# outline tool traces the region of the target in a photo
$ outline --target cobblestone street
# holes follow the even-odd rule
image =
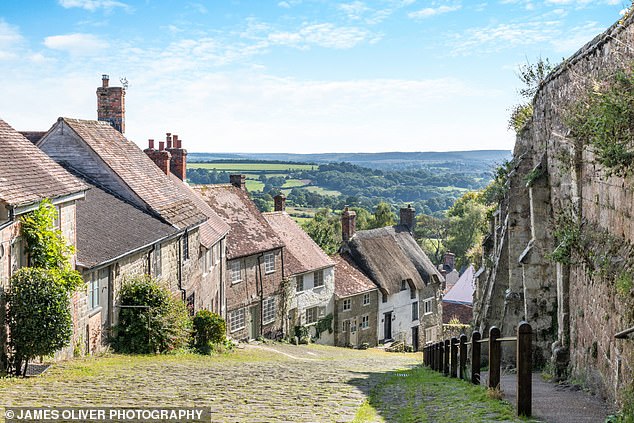
[[[118,356],[58,364],[42,376],[26,380],[0,381],[1,406],[153,406],[211,406],[213,421],[240,422],[348,422],[353,420],[358,409],[365,399],[368,392],[390,371],[412,367],[420,362],[420,354],[396,354],[377,351],[357,351],[317,346],[249,345],[233,354],[221,357],[170,356],[131,358]]]

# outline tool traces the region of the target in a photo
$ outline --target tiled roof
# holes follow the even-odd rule
[[[347,253],[331,256],[335,263],[335,295],[340,298],[349,296],[356,295],[376,289],[378,288],[361,270]]]
[[[77,258],[78,264],[86,268],[90,268],[152,243],[177,232],[175,228],[146,213],[97,187],[93,186],[86,194],[85,200],[77,202],[76,210]]]
[[[296,222],[285,212],[262,213],[270,225],[285,244],[284,262],[285,272],[286,276],[291,276],[316,270],[334,265],[334,263],[324,252]]]
[[[398,225],[369,230],[359,231],[355,233],[348,243],[351,255],[355,261],[365,272],[370,278],[389,294],[400,291],[401,280],[411,279],[416,288],[420,289],[434,279],[438,282],[443,280],[442,276],[411,235],[407,227]]]
[[[191,187],[201,194],[205,201],[230,227],[227,237],[227,259],[233,259],[283,247],[284,244],[250,198],[247,192],[231,185],[223,184],[216,185],[199,185]]]
[[[110,169],[123,180],[126,185],[156,213],[167,222],[181,229],[201,223],[207,218],[196,206],[189,197],[185,195],[175,186],[175,182],[159,169],[154,163],[137,145],[130,141],[106,122],[95,121],[66,118],[60,118],[103,160]],[[99,184],[99,180],[94,181]]]
[[[22,135],[0,118],[0,201],[4,202],[13,207],[35,203],[45,198],[51,199],[80,192],[89,189],[84,183],[69,173],[40,150]]]
[[[199,210],[205,214],[208,218],[199,228],[200,242],[204,247],[208,248],[215,244],[229,232],[230,226],[221,218],[214,211],[205,201],[199,193],[180,180],[177,176],[170,174],[170,178],[175,182],[176,187],[194,203]]]

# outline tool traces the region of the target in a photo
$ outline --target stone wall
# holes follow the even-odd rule
[[[513,333],[519,320],[528,320],[536,333],[534,358],[539,365],[552,358],[557,376],[571,376],[611,398],[619,400],[619,395],[632,380],[634,361],[634,341],[616,340],[614,334],[634,325],[634,302],[632,293],[626,296],[616,294],[615,280],[634,250],[634,178],[612,176],[595,160],[592,147],[572,138],[565,119],[572,106],[591,89],[596,81],[602,81],[616,70],[630,66],[634,60],[634,20],[630,16],[590,42],[551,73],[540,87],[533,101],[534,115],[517,139],[512,169],[508,179],[508,193],[501,205],[484,248],[486,270],[479,276],[474,311],[477,325],[485,333],[492,324],[501,327],[504,336]],[[553,234],[566,228],[564,221],[572,222],[584,244],[572,251],[569,262],[555,263],[552,254],[560,247]]]
[[[333,323],[335,339],[335,345],[341,347],[357,347],[365,343],[372,347],[378,345],[378,304],[381,298],[377,289],[368,292],[343,298],[336,298],[335,303],[336,311]],[[364,329],[360,328],[362,316],[369,316],[369,327]],[[343,300],[350,300],[350,310],[343,310]],[[370,304],[363,304],[363,298],[366,294],[370,296]],[[352,331],[353,326],[356,330]]]

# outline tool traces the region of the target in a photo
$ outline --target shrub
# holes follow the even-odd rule
[[[217,314],[206,310],[199,310],[196,314],[193,320],[193,337],[192,344],[197,353],[204,354],[211,354],[214,345],[224,343],[225,340],[226,326],[224,319]]]
[[[7,318],[10,331],[11,369],[17,375],[26,374],[29,361],[38,356],[46,356],[52,354],[57,350],[68,345],[72,334],[72,320],[70,310],[70,299],[66,287],[54,273],[45,269],[33,268],[21,268],[12,276],[10,290],[6,295],[8,306]]]
[[[191,323],[186,306],[183,302],[174,297],[171,291],[150,276],[145,275],[135,277],[124,281],[119,296],[119,321],[115,331],[113,346],[117,352],[126,353],[164,353],[186,346],[189,340]]]

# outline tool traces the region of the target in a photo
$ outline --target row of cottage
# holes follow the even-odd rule
[[[329,258],[286,213],[284,195],[275,198],[275,212],[261,213],[248,196],[244,175],[232,175],[230,184],[191,186],[186,183],[186,151],[177,135],[167,134],[165,141],[150,140],[144,151],[125,137],[125,89],[109,86],[107,74],[97,90],[98,121],[59,118],[47,132],[18,132],[0,119],[0,293],[8,288],[10,277],[18,268],[29,265],[20,234],[19,217],[36,208],[45,197],[51,200],[59,212],[56,224],[68,242],[75,246],[74,263],[86,281],[86,290],[73,295],[74,344],[90,354],[103,348],[117,321],[117,294],[126,276],[148,274],[165,281],[193,313],[204,308],[221,314],[227,321],[227,334],[235,339],[279,338],[304,325],[320,343],[343,346],[375,345],[395,338],[415,348],[440,336],[443,277],[412,238],[415,216],[413,208],[402,208],[400,225],[355,232],[355,213],[346,209],[341,215],[343,243],[339,253]],[[5,355],[7,335],[3,315],[5,307],[0,304],[0,361]]]

